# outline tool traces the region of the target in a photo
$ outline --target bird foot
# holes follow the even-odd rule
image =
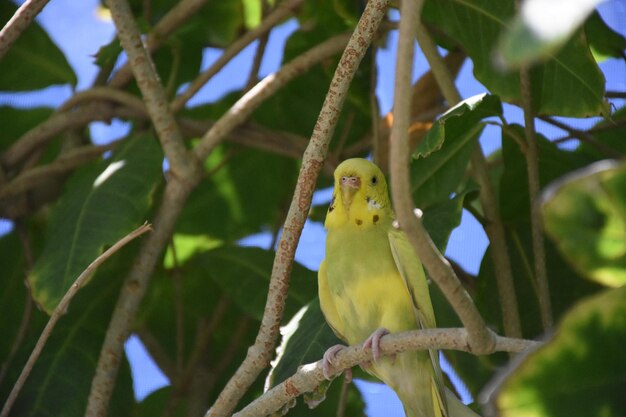
[[[324,377],[329,381],[333,375],[332,371],[334,366],[334,362],[337,354],[341,351],[346,348],[346,346],[338,344],[331,347],[326,350],[323,356],[322,363],[322,369]],[[346,369],[345,374],[347,379],[349,374],[350,381],[352,377],[351,369]]]
[[[380,339],[384,336],[390,333],[387,329],[383,328],[379,328],[372,333],[365,341],[363,344],[363,349],[371,348],[374,361],[378,361],[381,356],[380,343]]]

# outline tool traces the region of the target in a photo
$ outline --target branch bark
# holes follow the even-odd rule
[[[472,170],[476,179],[480,186],[480,198],[486,219],[485,231],[491,243],[491,260],[494,266],[499,296],[505,334],[510,337],[521,337],[521,324],[507,242],[504,227],[502,223],[497,203],[488,172],[485,157],[479,144],[477,144],[471,158]],[[435,44],[424,26],[418,23],[417,30],[417,40],[426,58],[446,100],[452,106],[461,101],[461,97],[445,64],[439,55]]]
[[[11,18],[5,25],[0,32],[0,61],[19,37],[29,26],[37,15],[43,8],[47,4],[48,0],[27,0],[19,7]]]
[[[322,371],[322,360],[314,363],[301,366],[295,374],[268,391],[237,413],[232,417],[252,417],[270,415],[286,406],[295,398],[304,393],[313,391],[325,378]],[[445,349],[476,353],[471,348],[470,336],[465,328],[449,328],[447,329],[425,329],[387,335],[381,338],[381,350],[384,355],[392,355],[406,351],[434,349]],[[362,345],[355,345],[343,350],[337,354],[334,369],[336,375],[347,369],[367,361],[371,360],[371,351],[363,349]],[[516,353],[540,346],[540,342],[496,336],[491,350],[482,353],[491,353],[499,351]]]
[[[527,169],[530,203],[531,227],[535,277],[537,284],[541,320],[544,332],[548,330],[553,326],[552,310],[547,272],[542,220],[539,197],[540,190],[539,167],[539,156],[535,128],[535,120],[532,106],[531,83],[528,68],[521,68],[520,77],[524,115],[524,125],[527,147],[525,154]]]
[[[279,326],[283,313],[295,251],[310,205],[317,178],[326,157],[330,140],[334,132],[350,83],[386,12],[387,0],[370,0],[367,5],[337,67],[321,110],[308,146],[303,156],[303,161],[295,191],[286,219],[273,266],[267,301],[261,325],[254,345],[250,347],[245,359],[219,396],[215,403],[208,411],[206,417],[225,416],[231,414],[238,401],[269,362],[279,333]],[[210,148],[211,141],[205,136],[202,142],[205,150],[199,152],[200,156]],[[251,93],[259,89],[259,84],[249,92]]]
[[[450,265],[439,252],[418,219],[413,214],[409,180],[409,168],[408,131],[410,123],[411,81],[414,50],[413,41],[416,27],[419,23],[419,15],[423,1],[410,2],[406,1],[401,3],[401,15],[394,92],[394,120],[391,132],[390,147],[391,184],[394,207],[401,227],[406,232],[411,243],[431,276],[437,283],[469,332],[469,342],[472,350],[480,354],[492,351],[495,344],[494,334],[488,329],[469,295],[463,288]]]
[[[7,417],[20,391],[33,368],[54,328],[58,321],[66,312],[70,302],[86,281],[90,277],[96,269],[116,252],[132,240],[151,230],[151,226],[147,223],[145,223],[121,239],[93,261],[79,276],[68,290],[52,313],[45,327],[14,386],[13,387],[0,413],[0,417]]]

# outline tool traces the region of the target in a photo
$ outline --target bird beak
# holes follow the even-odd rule
[[[340,179],[340,185],[341,191],[342,201],[347,212],[351,204],[354,196],[361,186],[361,182],[359,177],[349,176],[342,176]]]

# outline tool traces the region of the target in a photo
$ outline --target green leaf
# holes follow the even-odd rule
[[[424,226],[435,244],[443,254],[444,253],[451,233],[454,229],[460,225],[465,199],[469,197],[473,197],[477,190],[473,189],[462,192],[453,198],[433,205],[424,211],[423,216],[423,220]]]
[[[626,38],[620,34],[612,30],[604,21],[598,12],[594,11],[585,24],[584,30],[592,52],[596,60],[600,62],[609,57],[622,58],[625,56],[626,42]]]
[[[85,411],[90,388],[106,330],[124,275],[133,258],[127,254],[130,248],[126,248],[110,259],[98,270],[90,285],[82,289],[70,304],[68,312],[57,324],[17,399],[12,410],[12,416],[28,417],[41,416],[83,416]],[[130,369],[127,363],[124,359],[117,379],[109,412],[111,416],[128,415],[134,402]],[[31,352],[40,334],[32,333],[20,349],[8,374],[5,383],[0,389],[0,397],[5,398]]]
[[[622,416],[626,407],[626,398],[624,394],[626,363],[623,359],[626,342],[626,286],[619,289],[605,291],[576,305],[562,320],[553,338],[547,343],[527,356],[503,382],[493,401],[499,415],[504,417],[531,416],[571,417],[584,416]]]
[[[493,93],[506,102],[521,103],[521,93],[518,72],[503,72],[493,65],[493,51],[501,34],[510,26],[509,21],[515,14],[515,0],[504,0],[495,2],[491,0],[429,0],[425,2],[422,18],[425,22],[455,41],[473,60],[475,77]],[[579,117],[609,113],[604,97],[605,80],[582,36],[575,36],[550,60],[531,70],[531,94],[533,98],[533,108],[537,113]]]
[[[574,2],[566,0],[530,0],[521,4],[520,11],[515,18],[509,28],[503,35],[498,49],[499,55],[505,65],[516,68],[543,60],[551,58],[577,29],[581,26],[589,14],[591,14],[600,0],[587,0]]]
[[[545,191],[542,207],[545,229],[558,247],[563,255],[581,274],[605,285],[617,287],[626,284],[626,166],[604,160],[574,173],[557,182]]]
[[[260,321],[263,315],[275,254],[274,252],[252,247],[235,247],[225,246],[196,255],[196,259],[205,274],[217,283],[220,287],[238,307],[255,319]],[[289,293],[285,310],[285,317],[289,318],[300,308],[316,296],[317,292],[317,282],[316,273],[294,262],[290,280]]]
[[[106,245],[111,245],[146,220],[156,185],[161,181],[162,153],[156,140],[149,135],[130,139],[118,149],[113,158],[82,169],[76,173],[67,185],[67,190],[53,211],[47,233],[46,244],[28,279],[34,298],[46,312],[51,312],[76,278],[103,250]]]
[[[448,200],[450,195],[458,190],[465,176],[467,167],[478,137],[483,129],[483,124],[479,122],[484,118],[501,114],[501,104],[497,97],[483,94],[463,101],[440,117],[428,133],[423,143],[418,146],[411,164],[412,192],[414,202],[416,206],[424,210],[433,204]]]
[[[36,22],[32,22],[16,41],[6,54],[0,61],[0,91],[25,91],[45,88],[57,84],[70,84],[74,87],[77,82],[76,75],[63,54],[46,33]],[[0,4],[0,22],[8,22],[18,8],[10,1],[2,0]]]

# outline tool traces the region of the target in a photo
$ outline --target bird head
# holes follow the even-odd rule
[[[383,173],[375,164],[365,159],[356,158],[346,160],[337,167],[334,174],[334,189],[332,201],[329,207],[325,227],[330,228],[336,225],[342,225],[347,222],[352,223],[356,226],[366,226],[375,224],[390,210],[390,206],[386,181]]]

